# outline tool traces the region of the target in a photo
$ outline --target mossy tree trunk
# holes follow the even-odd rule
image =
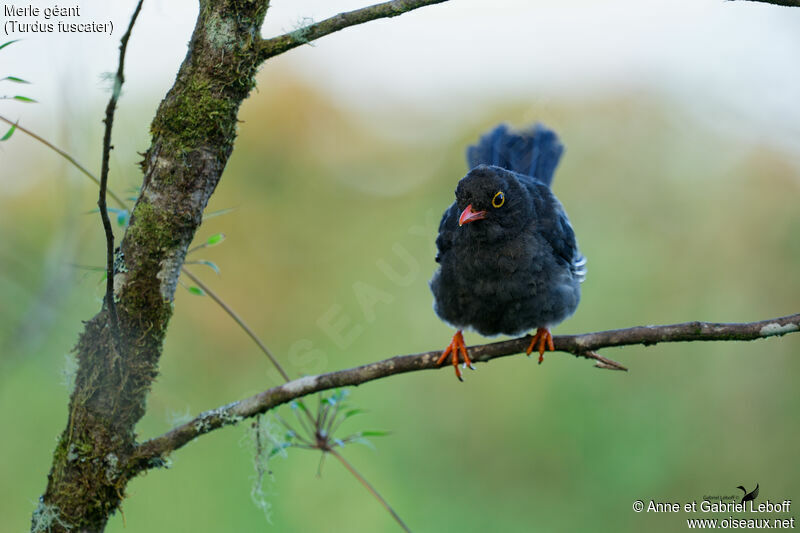
[[[146,396],[156,375],[166,329],[172,312],[174,293],[186,252],[200,223],[204,209],[219,180],[234,146],[238,108],[252,88],[259,63],[260,30],[268,5],[268,0],[201,0],[199,14],[186,56],[174,84],[160,106],[152,124],[152,144],[144,156],[142,188],[120,247],[114,294],[119,317],[120,340],[118,350],[112,343],[106,308],[86,323],[75,349],[79,364],[75,387],[69,402],[69,419],[56,447],[46,490],[33,517],[32,531],[102,531],[110,515],[118,508],[130,479],[140,470],[129,462],[137,447],[134,427],[145,411]]]

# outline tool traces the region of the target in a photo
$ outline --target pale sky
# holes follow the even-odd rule
[[[278,57],[261,70],[268,76],[270,68],[291,69],[331,94],[338,102],[367,111],[403,105],[446,117],[455,113],[465,113],[509,99],[519,100],[565,96],[581,99],[603,97],[622,92],[652,93],[707,122],[775,145],[800,160],[800,10],[753,2],[714,0],[617,0],[593,1],[453,0],[394,18],[350,28]],[[18,33],[0,37],[0,44],[15,37],[22,40],[0,51],[0,77],[14,75],[34,82],[26,87],[0,83],[0,95],[26,94],[41,102],[33,106],[0,100],[0,114],[43,132],[62,131],[66,123],[91,111],[99,121],[108,96],[102,74],[116,69],[118,42],[136,2],[86,0],[64,5],[80,6],[80,22],[114,22],[114,35]],[[124,98],[136,97],[154,110],[173,80],[195,22],[197,1],[147,0],[129,46]],[[355,1],[311,0],[302,1],[274,0],[266,18],[264,36],[293,30],[301,21],[316,20],[367,4]],[[34,1],[24,3],[43,8],[54,4]],[[0,161],[12,155],[3,147]]]

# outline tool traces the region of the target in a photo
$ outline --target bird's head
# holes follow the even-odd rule
[[[522,230],[530,219],[532,214],[532,206],[529,194],[525,187],[519,182],[514,173],[496,166],[478,165],[460,180],[455,192],[457,208],[460,214],[458,222],[462,230],[469,231],[472,236],[496,239],[505,235],[510,236]]]

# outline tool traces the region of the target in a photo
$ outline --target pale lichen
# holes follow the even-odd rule
[[[206,28],[206,35],[209,43],[216,49],[224,50],[230,52],[233,48],[233,43],[237,39],[236,30],[236,26],[233,20],[229,18],[220,16],[215,12],[209,19]]]
[[[770,336],[781,335],[792,332],[800,330],[800,325],[792,323],[789,323],[784,325],[774,322],[762,327],[760,331],[761,336],[767,337]]]
[[[118,468],[119,460],[117,456],[113,453],[108,453],[105,457],[105,462],[107,466],[105,472],[107,481],[111,481],[118,477],[120,473]]]
[[[255,474],[251,491],[251,498],[253,502],[264,514],[267,521],[271,523],[272,505],[266,498],[264,487],[264,480],[268,477],[270,481],[275,482],[268,462],[276,456],[287,457],[286,448],[283,444],[283,434],[282,427],[268,416],[258,415],[251,427],[251,440],[253,448],[253,459]]]
[[[170,426],[176,426],[185,424],[189,422],[193,419],[188,407],[186,407],[183,412],[181,412],[170,410],[167,415],[167,419]]]
[[[236,404],[230,404],[225,406],[203,413],[196,418],[192,425],[197,432],[201,434],[210,431],[216,427],[228,425],[237,425],[244,417],[233,413],[231,407]]]
[[[293,395],[299,394],[306,391],[314,388],[317,382],[317,376],[305,376],[285,384],[282,388],[287,392]]]
[[[57,506],[44,503],[42,500],[33,512],[31,530],[32,533],[42,533],[51,531],[54,525],[56,525],[66,530],[72,529],[71,525],[64,522],[61,518],[60,511]]]
[[[315,23],[314,19],[310,17],[302,17],[294,24],[294,30],[288,34],[293,41],[303,44],[307,44],[310,43],[311,28]]]
[[[78,361],[74,354],[70,353],[64,355],[65,363],[64,361],[64,366],[61,372],[61,384],[71,393],[74,388],[76,375],[78,370]]]

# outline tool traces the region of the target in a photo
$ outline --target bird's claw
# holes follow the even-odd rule
[[[436,362],[437,365],[441,365],[446,359],[449,354],[458,380],[463,382],[463,377],[458,365],[459,361],[459,352],[463,359],[463,368],[475,369],[469,357],[463,337],[462,331],[458,330],[454,335],[450,343]]]
[[[554,351],[554,345],[552,336],[550,332],[547,328],[537,328],[537,332],[533,337],[531,342],[526,351],[526,355],[530,356],[530,355],[534,348],[534,346],[538,344],[537,348],[539,353],[538,363],[541,364],[543,361],[543,355],[546,349],[550,351]]]

